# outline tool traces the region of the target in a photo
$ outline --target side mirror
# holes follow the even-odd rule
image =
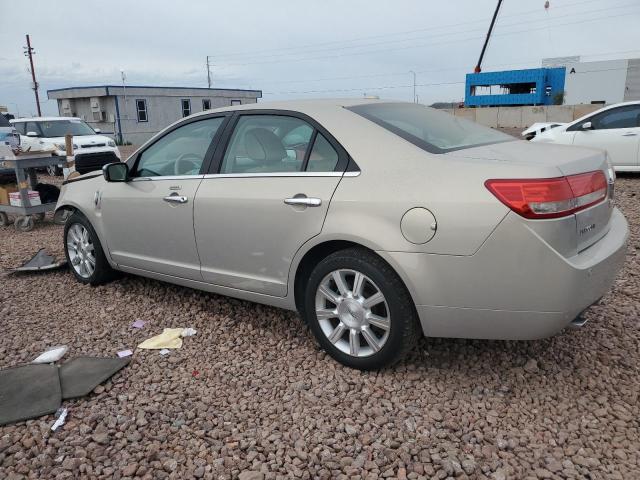
[[[102,169],[104,178],[108,182],[125,182],[129,180],[129,172],[128,167],[126,163],[118,162],[105,165]]]
[[[589,121],[587,122],[586,122],[581,125],[581,129],[584,130],[594,130],[594,128],[592,124],[593,123]]]
[[[95,133],[99,134],[101,133],[101,129],[97,128],[94,129]]]
[[[38,134],[37,133],[33,131],[30,131],[26,133],[26,136],[29,137],[38,137]]]

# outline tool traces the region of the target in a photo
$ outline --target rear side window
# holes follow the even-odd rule
[[[318,133],[316,138],[308,160],[307,171],[314,172],[329,172],[333,171],[337,165],[339,158],[338,154],[335,150],[322,134]]]
[[[503,142],[514,141],[513,137],[465,119],[421,105],[406,103],[372,103],[347,108],[354,112],[421,148],[431,153],[446,153],[450,151]]]
[[[595,116],[591,119],[593,128],[598,129],[606,129],[631,128],[640,127],[640,106],[636,105],[631,106],[616,108],[602,113]]]
[[[294,117],[279,115],[245,115],[240,117],[238,121],[224,157],[220,173],[273,173],[296,172],[302,171],[305,158],[314,129],[304,121]]]

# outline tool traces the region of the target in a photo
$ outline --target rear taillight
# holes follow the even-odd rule
[[[604,173],[600,170],[586,173],[563,177],[544,179],[521,179],[515,180],[499,179],[487,180],[484,185],[503,203],[515,212],[524,217],[533,219],[556,218],[566,216],[600,202],[606,198],[608,186]]]

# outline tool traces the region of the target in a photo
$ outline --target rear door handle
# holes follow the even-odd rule
[[[320,206],[322,202],[320,198],[311,198],[304,196],[299,196],[301,197],[295,196],[297,197],[288,198],[284,200],[284,203],[288,205],[302,205],[312,207],[316,207]]]
[[[182,196],[175,194],[171,194],[173,195],[165,196],[163,199],[165,202],[182,204],[187,203],[188,199],[186,196]]]
[[[635,136],[638,134],[634,132],[627,132],[622,135],[622,136],[627,137]]]

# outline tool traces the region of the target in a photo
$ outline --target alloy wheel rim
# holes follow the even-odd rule
[[[83,278],[88,278],[92,276],[95,270],[96,262],[94,245],[91,241],[90,234],[85,226],[75,223],[68,229],[67,238],[67,249],[70,262],[76,273]]]
[[[390,312],[385,298],[382,292],[370,278],[360,272],[349,269],[340,269],[332,272],[324,277],[317,288],[315,302],[316,314],[321,330],[330,342],[338,349],[344,353],[354,357],[368,357],[378,352],[387,343],[391,325]]]

